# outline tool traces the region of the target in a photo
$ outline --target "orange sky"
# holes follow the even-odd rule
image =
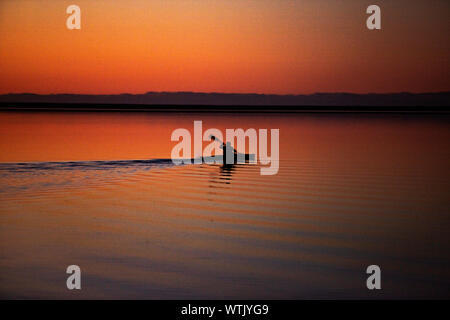
[[[450,3],[446,0],[414,1],[375,1],[382,9],[382,31],[368,31],[365,26],[365,8],[374,1],[350,0],[343,1],[329,0],[302,1],[242,0],[219,1],[207,0],[131,0],[77,0],[65,1],[1,0],[0,5],[0,93],[19,92],[50,93],[143,93],[149,91],[244,92],[287,94],[344,91],[348,92],[445,91],[450,89],[449,68],[450,44],[448,40]],[[82,30],[66,29],[66,6],[76,3],[82,10]]]

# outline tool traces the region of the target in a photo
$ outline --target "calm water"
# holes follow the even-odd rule
[[[450,211],[450,129],[448,116],[271,114],[267,115],[120,113],[0,113],[0,294],[2,298],[235,298],[374,298],[449,297],[450,279]],[[170,141],[171,132],[180,127],[193,131],[193,120],[203,120],[203,128],[280,128],[280,169],[276,176],[260,176],[260,165],[238,165],[228,168],[217,165],[194,165],[174,166],[168,158],[175,143]],[[366,266],[378,264],[382,271],[382,291],[370,292],[366,289]],[[66,290],[66,267],[73,264],[80,265],[82,272],[82,291]]]

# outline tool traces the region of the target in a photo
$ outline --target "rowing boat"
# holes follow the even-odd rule
[[[238,154],[234,154],[234,162],[229,164],[224,161],[222,155],[202,157],[202,163],[213,164],[213,163],[231,165],[235,164],[254,163],[256,162],[256,156],[255,154],[251,154],[237,153]],[[201,158],[195,158],[197,159],[192,159],[194,163],[198,163],[200,159]]]

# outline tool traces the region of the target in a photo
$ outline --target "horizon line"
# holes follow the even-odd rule
[[[445,91],[428,91],[418,92],[404,91],[382,92],[372,92],[360,93],[345,91],[329,91],[309,93],[289,93],[285,94],[275,93],[261,93],[249,92],[245,93],[233,92],[223,92],[213,91],[209,92],[195,91],[149,91],[141,93],[131,93],[127,92],[115,93],[70,93],[66,92],[62,93],[44,93],[24,92],[14,93],[16,92],[0,93],[0,96],[11,95],[36,95],[41,96],[64,95],[75,95],[98,96],[103,96],[136,95],[159,94],[209,94],[232,95],[248,95],[271,96],[303,96],[326,95],[387,95],[404,94],[413,95],[436,94],[450,94],[450,89]]]

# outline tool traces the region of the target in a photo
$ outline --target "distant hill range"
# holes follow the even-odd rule
[[[341,108],[356,107],[427,107],[450,106],[450,91],[446,92],[430,93],[353,94],[349,93],[319,93],[307,95],[244,94],[212,93],[178,92],[150,92],[143,94],[91,95],[67,94],[57,94],[43,95],[26,93],[22,94],[8,94],[0,95],[0,107],[4,109],[10,106],[33,108],[33,106],[47,106],[51,108],[55,106],[66,106],[70,108],[88,108],[92,106],[107,106],[112,109],[117,108],[143,108],[157,106],[162,110],[166,106],[193,107],[217,106],[220,108],[228,106],[257,107],[289,107],[284,109],[311,107],[313,110],[317,107],[337,107]]]

